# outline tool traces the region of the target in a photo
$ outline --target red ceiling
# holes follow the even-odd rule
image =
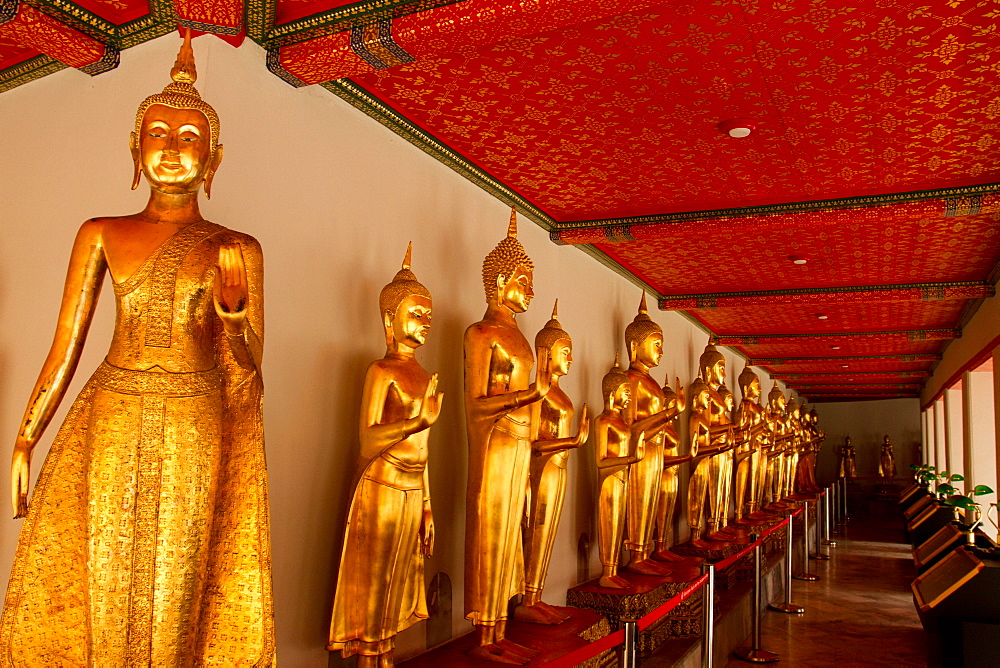
[[[707,328],[752,358],[812,358],[763,364],[771,372],[812,374],[788,381],[800,387],[834,370],[891,373],[850,381],[856,398],[872,394],[864,385],[893,383],[900,395],[915,395],[914,380],[890,372],[930,370],[950,338],[926,330],[956,330],[991,290],[1000,257],[1000,141],[1000,47],[994,2],[966,0],[932,4],[795,0],[767,3],[708,0],[371,0],[351,3],[340,0],[154,0],[154,13],[143,0],[29,0],[0,15],[0,91],[69,64],[94,74],[115,67],[118,49],[155,37],[179,22],[239,44],[245,33],[268,49],[267,67],[293,86],[351,77],[324,85],[545,225],[559,244],[585,244],[605,262],[621,267],[654,292],[665,308],[685,308]],[[716,125],[732,118],[751,118],[756,130],[745,139],[729,138]],[[847,356],[920,355],[928,358],[843,360]]]

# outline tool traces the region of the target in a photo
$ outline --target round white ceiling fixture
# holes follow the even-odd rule
[[[725,120],[718,125],[718,129],[723,133],[734,138],[744,138],[750,135],[756,128],[756,122],[750,119],[742,118]]]

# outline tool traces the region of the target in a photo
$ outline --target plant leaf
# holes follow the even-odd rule
[[[977,485],[970,493],[970,495],[981,495],[990,494],[995,491],[986,485]]]

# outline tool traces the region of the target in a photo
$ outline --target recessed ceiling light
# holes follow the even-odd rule
[[[831,345],[830,348],[836,350],[840,349],[840,346],[838,345]]]
[[[847,364],[842,364],[841,367],[844,368],[848,368],[849,365]]]
[[[756,128],[756,122],[750,119],[741,118],[727,120],[721,123],[717,127],[723,133],[734,138],[744,138],[750,135]]]
[[[829,316],[825,314],[821,313],[817,314],[816,315],[817,319],[822,320],[827,320]]]
[[[808,259],[804,257],[796,255],[790,255],[786,258],[794,264],[799,265],[804,265],[808,263]]]

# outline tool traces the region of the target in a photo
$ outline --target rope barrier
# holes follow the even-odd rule
[[[625,629],[620,629],[611,634],[543,664],[544,668],[571,668],[625,642]],[[644,630],[673,610],[691,596],[708,581],[709,576],[704,574],[692,582],[683,590],[638,620],[637,624],[639,631]],[[797,516],[804,511],[800,508],[781,521],[760,534],[755,541],[736,554],[715,564],[716,572],[724,570],[753,551],[756,546],[762,545],[765,538],[789,524],[791,518]]]

